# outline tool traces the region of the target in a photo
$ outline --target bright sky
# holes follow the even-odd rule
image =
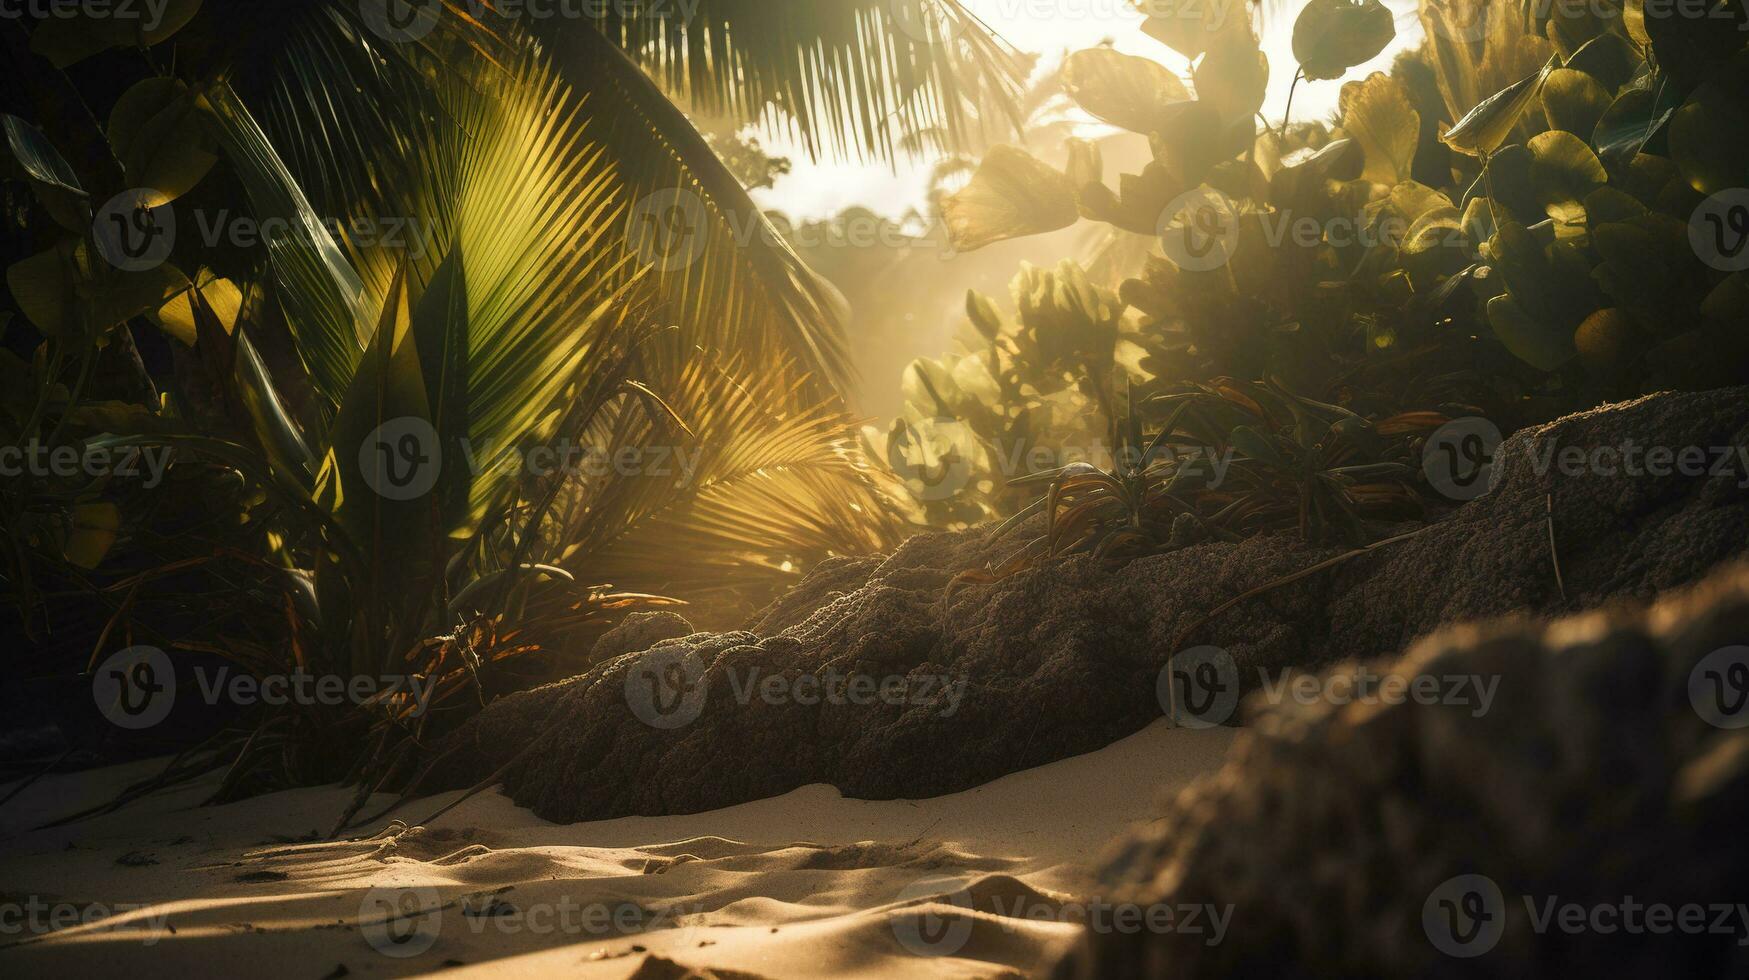
[[[791,157],[795,170],[774,187],[753,194],[763,208],[785,212],[799,220],[831,216],[851,205],[862,205],[894,218],[924,204],[929,162],[901,163],[896,174],[888,164],[826,159],[811,162],[803,148],[780,132],[764,132],[760,136],[769,153]],[[1156,59],[1189,79],[1188,63],[1174,51],[1138,31],[1143,16],[1125,0],[962,0],[963,4],[1019,49],[1043,53],[1052,62],[1066,51],[1095,46],[1109,37],[1120,51]],[[1353,70],[1342,80],[1302,83],[1293,98],[1295,119],[1323,117],[1334,108],[1341,83],[1376,70],[1386,70],[1397,51],[1420,42],[1421,31],[1414,14],[1415,0],[1386,0],[1396,14],[1398,37],[1376,60]],[[1263,44],[1271,66],[1270,88],[1263,112],[1273,120],[1282,113],[1295,66],[1290,44],[1293,19],[1303,4],[1290,0],[1273,4]],[[1239,3],[1245,0],[1202,0],[1209,3]]]

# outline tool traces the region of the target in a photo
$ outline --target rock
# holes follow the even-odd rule
[[[1577,415],[1515,434],[1500,448],[1496,488],[1407,540],[1265,593],[1192,632],[1189,628],[1226,600],[1342,553],[1279,537],[1195,544],[1112,567],[1078,556],[944,595],[954,574],[1005,557],[1016,544],[977,532],[919,534],[889,555],[828,561],[738,633],[670,635],[649,648],[609,659],[571,680],[498,700],[450,737],[437,788],[469,787],[536,742],[503,776],[508,794],[546,819],[563,821],[703,811],[826,781],[856,799],[916,798],[962,790],[1002,775],[1100,748],[1162,717],[1156,684],[1170,657],[1189,646],[1217,645],[1229,654],[1244,688],[1255,688],[1262,673],[1391,655],[1447,624],[1514,613],[1547,616],[1638,600],[1693,582],[1745,550],[1749,503],[1741,464],[1699,475],[1564,471],[1549,451],[1600,446],[1749,447],[1749,390],[1660,395]],[[801,700],[789,686],[804,673],[815,679],[857,674],[914,696],[933,684],[936,698]],[[1547,516],[1551,509],[1565,598],[1554,574]],[[781,698],[762,693],[774,674]],[[673,712],[651,725],[651,706]]]
[[[632,612],[619,624],[598,638],[591,651],[589,658],[591,663],[599,663],[631,653],[646,650],[662,641],[691,635],[697,631],[690,622],[678,614],[668,611]]]
[[[1749,914],[1742,911],[1749,864],[1749,726],[1749,704],[1721,716],[1711,698],[1737,702],[1749,689],[1743,676],[1715,690],[1731,663],[1749,664],[1749,569],[1735,565],[1696,589],[1643,611],[1597,611],[1550,624],[1526,618],[1452,628],[1418,644],[1391,669],[1404,677],[1481,675],[1498,679],[1498,698],[1487,712],[1444,702],[1361,705],[1279,703],[1264,705],[1254,727],[1241,736],[1223,771],[1184,790],[1157,820],[1114,847],[1105,875],[1111,902],[1231,907],[1231,925],[1219,945],[1188,934],[1095,935],[1057,971],[1062,977],[1393,976],[1741,976],[1749,974]],[[1648,907],[1702,908],[1699,933],[1646,934]],[[1567,931],[1546,914],[1570,904],[1611,929]],[[1448,918],[1457,907],[1481,911],[1477,918]]]

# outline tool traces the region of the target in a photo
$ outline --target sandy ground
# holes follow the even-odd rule
[[[318,840],[346,802],[347,791],[325,788],[279,793],[222,807],[197,808],[211,782],[165,793],[113,814],[71,826],[26,830],[92,802],[153,768],[147,763],[40,781],[0,810],[0,974],[18,977],[246,976],[252,979],[416,975],[441,969],[508,976],[567,975],[594,977],[1014,976],[1040,971],[1076,941],[1080,901],[1100,899],[1089,870],[1112,835],[1155,814],[1157,795],[1221,765],[1234,732],[1170,729],[1162,722],[1103,750],[1008,776],[966,792],[922,801],[851,801],[824,784],[705,814],[558,825],[539,820],[495,792],[480,793],[422,827],[385,819],[340,842]],[[418,800],[395,815],[406,822],[428,817],[460,794]]]

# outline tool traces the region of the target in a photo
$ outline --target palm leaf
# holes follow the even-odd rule
[[[566,546],[562,563],[584,577],[626,588],[694,597],[715,592],[762,593],[791,582],[828,554],[862,554],[892,543],[899,531],[886,487],[855,451],[856,422],[825,401],[799,411],[773,410],[796,400],[794,374],[762,363],[757,370],[695,350],[683,353],[677,346],[643,365],[664,391],[673,410],[701,435],[689,438],[670,426],[651,425],[649,413],[628,401],[598,417],[581,439],[608,459],[625,447],[640,447],[645,454],[637,472],[608,472],[602,480],[577,479],[569,489],[569,517],[562,516],[553,538]]]
[[[939,128],[946,148],[961,146],[978,120],[966,108],[994,98],[1010,106],[1009,117],[1019,122],[1013,106],[1026,75],[1025,63],[957,0],[813,0],[805,4],[767,0],[700,0],[690,19],[675,15],[685,4],[607,4],[599,24],[602,31],[670,91],[702,111],[748,119],[765,116],[791,124],[807,151],[816,156],[827,150],[892,158],[899,135]],[[564,29],[556,24],[545,39],[562,51]]]

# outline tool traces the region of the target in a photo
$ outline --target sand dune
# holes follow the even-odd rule
[[[0,970],[12,976],[246,976],[252,978],[416,975],[441,969],[493,975],[573,975],[601,978],[875,976],[985,977],[1036,973],[1076,941],[1082,900],[1098,897],[1089,869],[1107,840],[1134,821],[1151,818],[1158,793],[1219,766],[1234,733],[1173,730],[1161,723],[1096,753],[1015,774],[963,793],[922,801],[856,801],[818,784],[765,800],[703,814],[558,825],[539,820],[494,792],[470,798],[426,826],[408,825],[457,799],[457,793],[421,800],[352,839],[326,843],[317,836],[343,807],[349,793],[332,787],[275,794],[217,808],[195,807],[212,784],[185,787],[81,824],[30,832],[22,830],[76,809],[149,770],[145,763],[107,770],[100,779],[45,778],[0,811]]]

